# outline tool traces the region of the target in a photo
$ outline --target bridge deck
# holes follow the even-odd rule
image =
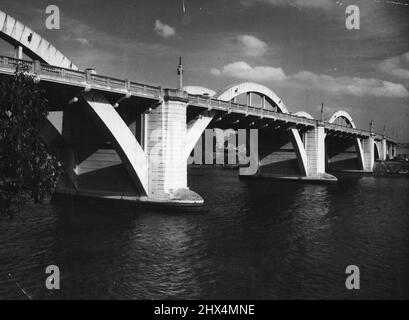
[[[41,81],[57,83],[89,89],[101,90],[101,91],[147,98],[158,100],[163,96],[163,91],[162,87],[143,84],[127,80],[123,80],[96,74],[86,71],[81,71],[52,66],[45,64],[41,64],[37,61],[30,61],[0,56],[0,73],[12,75],[14,73],[17,65],[25,65]],[[232,113],[284,122],[293,125],[309,127],[316,127],[319,121],[292,114],[282,113],[256,107],[216,99],[206,96],[193,95],[188,94],[189,105],[198,107]],[[336,124],[324,122],[325,130],[331,134],[343,134],[348,136],[365,137],[373,136],[377,139],[382,139],[382,135],[370,133],[369,131],[352,128]],[[387,140],[396,143],[394,139],[386,137]]]

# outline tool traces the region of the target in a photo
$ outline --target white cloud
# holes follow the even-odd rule
[[[155,22],[155,26],[154,29],[157,34],[162,37],[166,39],[176,35],[176,32],[174,28],[161,22],[158,18]]]
[[[244,61],[239,61],[226,65],[220,69],[211,69],[210,73],[215,76],[220,77],[222,76],[232,78],[243,80],[261,82],[270,82],[274,86],[302,89],[311,89],[318,90],[334,94],[343,94],[361,97],[365,96],[395,98],[405,98],[409,97],[409,92],[402,84],[373,78],[343,77],[335,77],[323,74],[317,74],[307,71],[302,71],[287,77],[282,69],[269,66],[258,66],[252,67]]]
[[[288,83],[300,86],[313,88],[336,94],[344,94],[361,97],[364,96],[398,98],[404,98],[409,97],[409,92],[402,84],[371,78],[343,77],[334,77],[322,74],[317,74],[307,71],[301,71],[288,78]]]
[[[96,36],[99,32],[87,24],[80,21],[74,18],[65,17],[65,18],[62,22],[62,28],[67,31],[62,34],[62,39],[67,42],[77,42],[84,46],[90,45],[91,43],[89,39],[93,39],[93,43]]]
[[[383,72],[392,76],[400,79],[409,80],[409,52],[402,54],[402,55],[390,58],[383,61],[379,64],[379,69]]]
[[[238,61],[224,66],[221,70],[215,69],[211,69],[211,74],[217,76],[221,76],[221,75],[229,77],[248,80],[255,81],[279,81],[285,79],[285,74],[281,68],[277,68],[266,66],[257,66],[253,68],[247,63],[242,61]]]
[[[117,50],[117,43],[121,41],[121,48],[126,56],[135,56],[148,57],[162,60],[164,56],[168,56],[170,51],[174,55],[176,55],[173,48],[161,43],[154,43],[146,42],[141,39],[136,40],[124,37],[119,34],[111,34],[96,28],[75,18],[70,18],[69,16],[62,19],[62,28],[67,31],[62,34],[60,43],[56,43],[57,47],[79,67],[84,68],[92,66],[96,68],[100,74],[110,74],[120,76],[121,72],[126,72],[130,70],[123,68],[119,71],[121,64],[113,63],[118,61],[116,56]]]
[[[332,7],[334,3],[330,0],[241,0],[242,5],[246,6],[250,6],[253,5],[257,3],[262,3],[269,4],[275,6],[289,6],[303,8],[317,8],[328,9]]]
[[[237,39],[242,49],[244,54],[247,56],[255,57],[264,55],[266,52],[268,48],[267,44],[263,41],[251,35],[242,35],[237,37]]]
[[[210,71],[211,74],[215,76],[217,76],[221,75],[221,71],[218,69],[214,68],[213,67]]]
[[[88,39],[81,37],[77,37],[79,38],[75,38],[74,40],[82,44],[83,45],[88,45],[90,43]]]

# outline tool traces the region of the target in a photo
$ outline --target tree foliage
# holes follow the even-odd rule
[[[48,115],[47,104],[43,91],[39,89],[33,76],[28,74],[26,66],[17,66],[14,76],[0,75],[0,213],[9,213],[17,206],[28,200],[32,199],[36,203],[42,203],[44,199],[52,193],[58,181],[60,169],[60,165],[54,156],[50,155],[40,137],[41,128]]]

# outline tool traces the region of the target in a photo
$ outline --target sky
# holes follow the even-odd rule
[[[183,57],[184,85],[198,85],[218,91],[231,84],[248,81],[257,82],[270,88],[279,96],[291,112],[305,111],[320,119],[320,104],[324,103],[324,114],[328,119],[334,111],[342,109],[350,113],[359,128],[369,129],[369,120],[374,120],[376,131],[396,138],[401,142],[409,142],[409,0],[227,0],[90,0],[51,1],[35,0],[1,0],[0,8],[33,29],[53,44],[80,68],[93,67],[100,74],[167,87],[177,87],[176,70],[179,56]],[[50,3],[60,7],[61,30],[47,30],[45,24],[47,16],[45,9]],[[349,4],[358,6],[360,14],[360,30],[348,30],[345,23],[348,16],[346,9]],[[11,50],[6,43],[0,41],[0,54],[10,54]]]

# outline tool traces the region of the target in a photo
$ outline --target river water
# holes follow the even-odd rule
[[[173,212],[71,200],[59,200],[40,206],[27,205],[13,220],[0,219],[0,299],[26,299],[18,287],[15,281],[34,299],[289,299],[335,298],[409,299],[409,179],[401,178],[367,176],[358,178],[344,177],[335,185],[316,185],[266,180],[239,180],[236,171],[212,169],[189,169],[189,186],[204,197],[206,203],[203,209],[187,212]],[[61,289],[52,291],[45,289],[45,267],[54,264],[61,270]],[[347,290],[345,286],[345,270],[348,265],[357,265],[360,269],[360,290]],[[9,272],[15,280],[10,281]]]

